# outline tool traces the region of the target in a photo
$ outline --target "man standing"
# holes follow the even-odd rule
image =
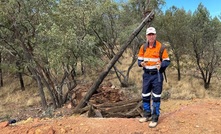
[[[143,80],[142,99],[143,103],[144,117],[139,120],[141,122],[151,121],[149,125],[152,128],[157,126],[160,113],[160,106],[161,96],[163,85],[163,71],[169,66],[170,62],[170,60],[166,49],[162,51],[163,44],[156,40],[156,31],[154,27],[148,27],[146,31],[146,43],[144,43],[141,47],[139,51],[138,58],[138,65],[139,67],[143,67],[144,72],[143,75]],[[152,99],[152,108],[151,105],[151,97]]]

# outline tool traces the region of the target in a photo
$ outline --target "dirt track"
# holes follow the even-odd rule
[[[162,102],[161,111],[161,115],[159,121],[159,125],[155,128],[148,128],[148,123],[139,123],[137,118],[89,118],[78,116],[65,117],[53,119],[31,119],[21,122],[19,122],[14,125],[10,125],[6,127],[0,128],[0,133],[5,134],[68,134],[156,134],[160,133],[171,134],[221,134],[221,99],[204,99],[202,100],[190,100],[186,101],[170,100]]]

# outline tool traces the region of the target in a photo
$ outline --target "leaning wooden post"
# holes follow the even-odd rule
[[[154,14],[153,9],[144,19],[141,23],[132,33],[129,38],[127,42],[121,46],[120,50],[114,56],[106,66],[103,72],[101,72],[101,73],[97,79],[89,90],[84,97],[80,100],[79,104],[75,107],[74,112],[75,113],[77,113],[79,109],[84,107],[89,100],[90,98],[97,89],[109,72],[114,65],[122,55],[123,53],[126,49],[131,43],[136,36],[137,36],[144,26],[154,18]]]

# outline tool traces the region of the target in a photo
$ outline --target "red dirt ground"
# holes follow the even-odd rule
[[[183,101],[179,100],[168,100],[162,102],[161,110],[161,114],[157,128],[148,128],[148,122],[144,123],[139,123],[138,118],[89,118],[77,115],[74,115],[69,117],[65,117],[50,119],[28,119],[24,121],[17,122],[16,124],[3,127],[0,124],[0,133],[3,134],[156,134],[160,133],[171,134],[221,134],[221,99],[198,99],[196,100],[187,100]]]

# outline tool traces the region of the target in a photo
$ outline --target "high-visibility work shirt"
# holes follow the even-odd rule
[[[139,66],[141,66],[140,63],[144,61],[145,63],[145,67],[143,68],[150,70],[148,69],[152,70],[153,68],[153,70],[157,69],[157,65],[156,67],[157,62],[161,63],[160,58],[160,53],[161,45],[162,45],[159,41],[155,41],[155,42],[152,48],[149,47],[149,43],[147,46],[145,53],[144,52],[144,44],[141,46],[138,54],[138,62]],[[162,63],[165,60],[169,61],[170,60],[166,49],[163,51],[162,58]]]

